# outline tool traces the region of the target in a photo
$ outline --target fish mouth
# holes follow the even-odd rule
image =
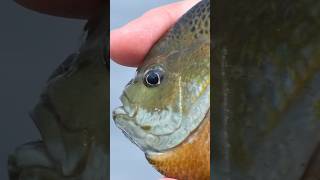
[[[129,114],[124,107],[125,106],[120,106],[113,111],[113,118],[116,125],[131,142],[137,146],[143,151],[145,152],[149,151],[156,152],[158,151],[151,146],[150,146],[148,142],[157,140],[157,137],[152,135],[145,132],[145,130],[135,123],[135,115],[131,116],[129,116]]]
[[[131,142],[137,146],[143,151],[145,152],[147,151],[151,151],[156,152],[156,149],[152,148],[147,142],[154,141],[158,138],[157,137],[147,133],[143,127],[139,126],[136,122],[136,117],[138,109],[138,107],[132,103],[126,93],[124,92],[122,96],[121,97],[121,101],[123,105],[117,108],[113,111],[113,118],[116,125]]]
[[[129,121],[135,121],[136,116],[138,111],[138,107],[135,103],[131,102],[130,98],[129,97],[125,91],[124,91],[120,98],[120,102],[124,105],[117,108],[113,111],[113,119],[116,121],[120,119],[126,120]]]
[[[113,119],[117,121],[119,119],[121,119],[129,121],[134,121],[135,117],[134,116],[130,116],[129,114],[124,107],[125,106],[121,106],[117,108],[113,111]]]
[[[113,111],[113,119],[114,119],[116,123],[116,125],[119,120],[133,121],[134,123],[137,112],[137,106],[133,104],[130,100],[128,96],[124,91],[122,95],[120,98],[121,102],[124,105],[117,108]]]

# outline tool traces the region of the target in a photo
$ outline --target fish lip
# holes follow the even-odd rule
[[[127,119],[129,118],[128,114],[124,108],[124,106],[119,106],[121,107],[117,107],[113,112],[113,115],[112,116],[115,121],[116,121],[120,118],[118,117],[124,117],[122,118]]]
[[[123,92],[123,93],[120,98],[120,100],[122,104],[122,106],[120,106],[113,110],[113,119],[115,120],[120,116],[122,116],[124,119],[129,120],[135,121],[134,119],[137,113],[138,109],[137,105],[136,105],[133,103],[131,101],[126,92]],[[130,111],[127,107],[126,109],[126,104],[130,109]]]
[[[117,125],[117,120],[118,122],[121,118],[123,120],[135,122],[136,111],[134,111],[134,113],[131,117],[130,115],[124,107],[125,106],[119,106],[121,107],[117,107],[113,112],[112,116],[114,120],[116,123]]]

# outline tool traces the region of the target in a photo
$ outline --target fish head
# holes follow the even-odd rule
[[[137,145],[145,152],[157,152],[169,149],[181,143],[201,122],[209,108],[210,81],[209,72],[209,42],[200,41],[185,49],[173,50],[165,54],[152,53],[138,69],[136,75],[126,86],[121,97],[123,105],[115,110],[113,114],[114,119],[118,127]]]

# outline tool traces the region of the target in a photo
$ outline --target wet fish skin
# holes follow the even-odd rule
[[[203,0],[196,5],[190,10],[155,44],[146,57],[143,64],[137,70],[137,74],[128,84],[125,89],[121,98],[123,105],[113,112],[113,117],[117,126],[122,130],[129,139],[144,151],[148,159],[160,172],[173,178],[183,179],[187,177],[193,179],[198,179],[194,177],[201,177],[201,179],[209,179],[210,175],[209,168],[210,165],[209,158],[210,151],[209,146],[209,134],[210,118],[205,118],[210,108],[210,0]],[[191,166],[202,166],[206,167],[198,172],[190,171],[186,171],[182,160],[186,151],[183,147],[192,141],[195,144],[203,144],[205,154],[201,160],[188,164]],[[153,86],[147,85],[145,80],[149,72],[160,72],[161,76],[160,84]],[[206,129],[206,131],[196,132],[200,129]],[[175,170],[169,167],[175,165]],[[171,164],[166,160],[173,160]],[[186,140],[192,136],[190,141]]]

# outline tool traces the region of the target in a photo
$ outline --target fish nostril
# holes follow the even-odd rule
[[[133,79],[132,79],[127,83],[125,87],[127,87],[138,82],[139,81],[135,78]]]
[[[132,84],[134,81],[132,78],[126,85],[126,87]]]

